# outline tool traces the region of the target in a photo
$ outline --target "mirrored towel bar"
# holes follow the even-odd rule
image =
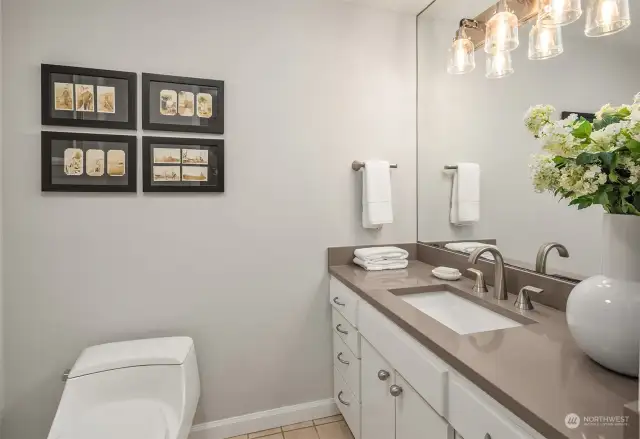
[[[354,161],[352,164],[352,168],[354,171],[358,171],[366,166],[365,165],[363,162],[358,161]],[[390,164],[390,168],[392,168],[394,169],[398,167],[398,165],[396,164]]]

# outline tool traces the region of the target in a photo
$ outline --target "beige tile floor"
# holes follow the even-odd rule
[[[333,439],[354,439],[353,436],[341,415],[340,415],[294,424],[239,436],[230,439]]]

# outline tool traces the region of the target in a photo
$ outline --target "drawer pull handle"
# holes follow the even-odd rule
[[[380,370],[377,375],[380,381],[385,381],[390,377],[390,373],[388,371],[384,370]]]
[[[336,330],[340,333],[346,335],[348,335],[349,332],[342,329],[340,328],[342,327],[341,324],[339,324],[336,326]]]
[[[343,392],[344,391],[340,391],[338,395],[338,399],[340,403],[346,406],[350,406],[350,403],[343,400],[341,396],[342,396]]]
[[[396,385],[392,385],[390,388],[390,394],[395,397],[396,397],[400,396],[403,392],[403,391],[402,387]]]
[[[343,306],[344,308],[345,304],[346,303],[343,303],[339,302],[338,297],[334,297],[333,299],[333,303],[335,303],[336,305]]]
[[[341,351],[339,354],[338,352],[337,358],[341,363],[346,365],[350,365],[350,362],[342,359],[342,357],[343,353]]]

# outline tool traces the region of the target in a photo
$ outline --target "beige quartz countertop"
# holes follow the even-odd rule
[[[467,278],[454,282],[443,281],[432,276],[432,266],[418,261],[410,261],[407,269],[382,272],[367,272],[354,265],[331,266],[328,271],[464,376],[548,439],[624,439],[630,432],[621,426],[586,425],[582,423],[578,428],[570,429],[565,425],[565,417],[571,413],[586,416],[625,416],[625,404],[638,400],[638,380],[609,371],[591,360],[577,347],[569,332],[564,313],[536,303],[533,311],[518,311],[512,306],[516,296],[510,294],[509,301],[498,301],[492,298],[491,291],[482,299],[538,322],[514,328],[464,335],[460,335],[405,302],[388,290],[400,288],[447,284],[471,294],[473,282]]]

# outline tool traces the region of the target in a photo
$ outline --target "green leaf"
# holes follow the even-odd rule
[[[553,158],[553,162],[557,164],[555,165],[560,165],[565,163],[566,162],[566,158],[560,156],[556,156]]]
[[[610,170],[616,169],[615,168],[617,164],[617,156],[615,153],[611,152],[600,152],[598,155],[603,165],[603,167],[607,168]]]
[[[595,194],[593,202],[595,204],[597,204],[605,205],[609,203],[607,192],[604,190],[600,190]]]
[[[617,111],[616,115],[622,118],[625,118],[630,116],[631,112],[629,108],[623,107]]]
[[[580,139],[588,139],[592,131],[592,125],[586,120],[582,120],[580,124],[572,131],[573,136]]]
[[[595,130],[599,130],[604,128],[607,126],[621,121],[621,118],[616,115],[606,115],[601,119],[595,120],[593,125],[593,129]]]
[[[640,142],[634,139],[629,139],[629,141],[626,146],[633,155],[640,155]]]
[[[634,195],[632,203],[636,210],[640,211],[640,197]]]
[[[595,163],[598,159],[598,153],[595,154],[584,152],[580,154],[579,154],[576,159],[576,164],[578,165],[582,165]]]

